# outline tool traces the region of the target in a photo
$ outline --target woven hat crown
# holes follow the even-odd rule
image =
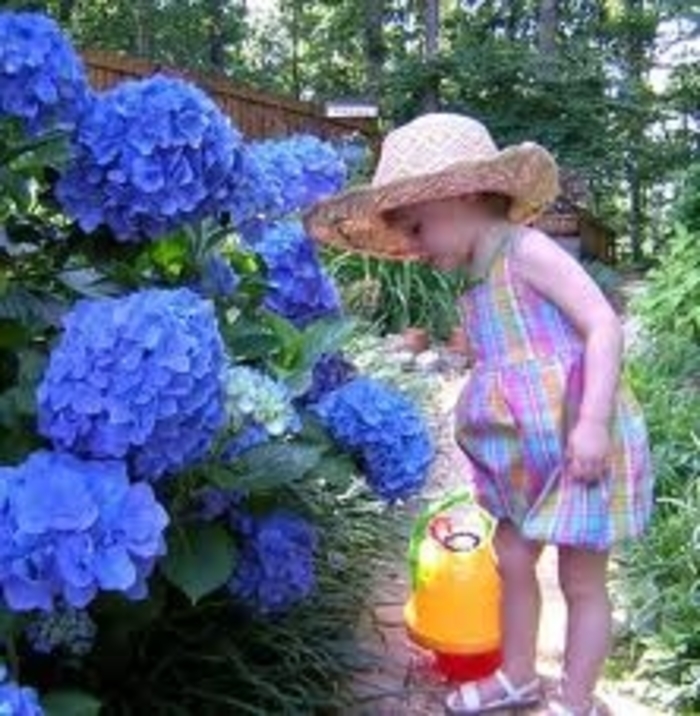
[[[422,116],[388,134],[383,142],[380,157],[372,183],[377,188],[399,181],[444,171],[457,163],[482,161],[491,159],[498,155],[498,149],[486,127],[472,118],[448,113],[435,113]]]

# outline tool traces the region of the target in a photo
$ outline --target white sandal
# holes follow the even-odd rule
[[[518,687],[514,686],[510,679],[500,670],[495,673],[495,677],[504,691],[503,697],[483,702],[476,683],[466,683],[448,695],[445,701],[446,712],[452,716],[467,716],[477,714],[488,713],[506,709],[527,709],[538,705],[541,700],[541,684],[538,677],[529,683]]]

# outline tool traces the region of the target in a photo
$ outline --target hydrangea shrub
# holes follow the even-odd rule
[[[31,301],[7,318],[10,361],[0,360],[1,429],[12,424],[12,438],[0,432],[0,514],[0,599],[23,661],[77,670],[90,649],[90,680],[99,682],[98,663],[128,613],[165,623],[177,610],[192,609],[215,593],[208,606],[238,602],[260,617],[280,617],[309,598],[317,586],[317,558],[324,555],[324,534],[307,519],[317,508],[299,497],[306,485],[316,490],[325,468],[333,471],[333,490],[353,477],[356,457],[378,497],[392,500],[416,490],[424,478],[432,452],[424,427],[410,403],[388,388],[358,377],[356,368],[339,353],[345,329],[338,293],[295,214],[341,188],[349,172],[332,144],[307,135],[248,143],[205,93],[186,82],[158,75],[95,94],[89,88],[80,58],[53,21],[37,14],[0,12],[0,120],[9,119],[10,142],[18,131],[47,147],[46,133],[60,132],[73,151],[31,174],[30,210],[12,193],[29,185],[25,175],[7,183],[9,200],[0,209],[0,237],[6,247],[30,246],[16,272],[13,263],[0,296],[29,294]],[[36,691],[19,686],[13,662],[13,679],[0,678],[0,714],[42,714]],[[5,217],[14,215],[33,230],[17,237]],[[32,318],[47,309],[52,320]],[[23,243],[36,230],[36,245]],[[9,173],[0,171],[0,191]],[[100,707],[86,696],[91,712]]]
[[[291,221],[269,226],[254,247],[263,260],[267,269],[268,291],[265,303],[272,311],[288,319],[298,326],[303,327],[320,318],[339,314],[341,310],[340,298],[336,287],[321,265],[315,246],[304,231],[300,223]]]
[[[132,464],[135,475],[153,480],[183,468],[204,457],[224,423],[224,400],[221,377],[224,366],[224,349],[212,304],[187,289],[147,289],[123,297],[80,301],[65,318],[63,335],[52,353],[47,371],[38,391],[39,430],[59,449],[72,451],[84,457],[126,459]]]
[[[434,455],[434,449],[424,422],[413,404],[397,391],[373,379],[358,377],[325,395],[314,408],[334,439],[346,449],[359,456],[370,485],[375,492],[388,500],[404,498],[416,493],[424,484]]]
[[[230,589],[236,596],[260,614],[277,614],[285,611],[310,595],[315,585],[314,552],[317,546],[317,536],[312,526],[300,517],[285,512],[277,511],[260,518],[251,518],[241,521],[241,529],[245,540],[236,571],[230,583]]]
[[[76,219],[84,231],[91,232],[104,224],[120,242],[156,239],[181,226],[191,224],[222,211],[236,191],[236,169],[242,153],[242,137],[211,99],[195,86],[178,79],[155,76],[149,79],[125,82],[99,96],[90,106],[80,123],[74,142],[76,158],[58,183],[57,194],[67,214]]]
[[[20,120],[29,135],[39,135],[52,130],[72,130],[88,107],[91,95],[82,61],[56,23],[46,16],[36,13],[0,12],[0,118],[9,117]]]
[[[130,485],[125,464],[117,461],[83,461],[69,454],[40,451],[33,454],[20,466],[0,468],[0,584],[5,603],[15,611],[43,610],[51,612],[59,601],[76,608],[86,607],[101,590],[121,592],[133,599],[147,596],[146,581],[157,559],[165,553],[164,531],[169,521],[164,508],[158,503],[150,486],[144,483]]]

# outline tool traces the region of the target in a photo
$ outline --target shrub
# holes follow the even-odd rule
[[[336,290],[299,222],[287,217],[333,189],[345,173],[330,145],[300,136],[284,146],[264,147],[265,162],[205,94],[185,82],[156,77],[139,83],[125,82],[76,110],[73,124],[49,110],[39,138],[0,102],[0,553],[0,633],[10,672],[0,685],[0,709],[16,714],[63,713],[110,713],[272,713],[337,712],[347,706],[342,680],[348,669],[353,625],[367,592],[375,549],[384,544],[390,522],[382,501],[418,490],[432,455],[420,414],[392,387],[375,388],[362,398],[352,441],[337,432],[330,401],[361,379],[341,355],[353,325],[343,317]],[[27,49],[30,65],[47,41],[65,62],[76,55],[52,24],[35,15],[16,23],[13,14],[0,13],[0,88],[27,59],[19,55],[8,64],[7,53],[29,35],[39,43]],[[50,89],[60,68],[48,58],[28,79]],[[256,191],[278,171],[289,183],[272,185],[272,198]]]

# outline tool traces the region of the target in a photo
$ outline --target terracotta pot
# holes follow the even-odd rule
[[[424,352],[429,346],[430,342],[428,332],[424,329],[411,327],[404,330],[402,334],[402,340],[404,349],[416,354]]]
[[[448,349],[452,352],[465,356],[469,354],[469,346],[466,335],[462,327],[455,327],[451,333],[447,345]]]

